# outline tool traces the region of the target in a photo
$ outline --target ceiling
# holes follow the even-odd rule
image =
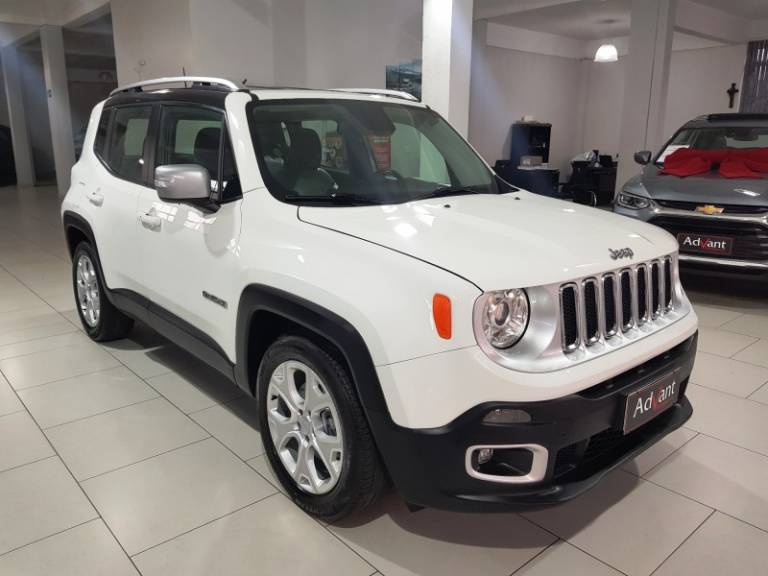
[[[630,26],[630,14],[631,0],[583,0],[566,4],[557,4],[495,17],[489,20],[505,25],[585,40],[591,40],[629,35]]]
[[[697,3],[728,12],[733,15],[751,19],[761,19],[768,18],[768,0],[693,0]]]
[[[475,0],[475,17],[484,18],[497,23],[514,27],[590,41],[605,38],[628,36],[630,29],[631,0]],[[750,21],[768,19],[768,0],[692,0],[694,3],[720,10],[734,16]]]

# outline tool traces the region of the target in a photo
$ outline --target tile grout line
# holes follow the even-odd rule
[[[56,429],[66,425],[75,423],[118,411],[127,408],[162,398],[159,396],[155,396],[153,397],[140,400],[121,406],[115,408],[111,408],[103,411],[85,416],[83,416],[70,420],[42,428],[40,429],[44,432]]]
[[[70,376],[36,384],[16,389],[6,375],[6,379],[14,390],[17,391],[27,390],[68,380],[76,378],[80,378],[116,369],[121,366],[111,366],[111,367],[93,371],[70,375]]]
[[[248,503],[222,515],[207,521],[202,524],[191,528],[155,544],[136,552],[130,557],[131,559],[144,553],[170,542],[215,522],[252,506],[254,506],[268,499],[281,494],[278,490]]]
[[[43,431],[38,422],[29,410],[27,406],[15,390],[14,391],[19,401],[24,405],[28,412],[30,417],[33,421],[53,451],[56,456],[77,486],[86,500],[102,522],[109,532],[114,540],[118,545],[139,574],[142,573],[135,564],[107,522],[102,516],[98,508],[94,503],[81,484],[74,475],[69,467],[51,441]],[[0,367],[0,375],[7,378]]]
[[[643,479],[660,488],[694,502],[700,505],[720,513],[754,528],[764,533],[768,534],[768,529],[763,528],[752,523],[746,519],[740,518],[711,505],[706,504],[692,497],[677,491],[673,489],[658,483],[656,481],[649,479]]]
[[[665,457],[660,461],[653,466],[646,472],[642,475],[638,474],[638,477],[644,479],[654,471],[661,466],[664,462],[668,461],[671,457],[680,451],[683,447],[687,445],[698,436],[700,432],[690,429],[694,432],[693,436],[684,442]]]
[[[625,572],[603,560],[569,540],[561,538],[560,536],[544,526],[527,517],[522,515],[523,514],[515,513],[518,517],[534,526],[551,535],[556,539],[553,544],[560,540],[567,543],[594,560],[618,572],[624,576],[628,576]],[[640,478],[636,476],[632,476],[635,478]]]
[[[24,467],[30,465],[42,462],[49,459],[57,457],[53,453],[46,456],[40,458],[12,466],[12,467],[6,469],[0,470],[0,475],[4,474],[4,473],[13,471]]]
[[[92,522],[97,521],[103,521],[99,515],[95,517],[53,533],[42,537],[4,552],[0,553],[0,559],[7,555],[33,545],[49,539]]]
[[[546,552],[551,549],[560,542],[566,542],[557,536],[556,539],[552,542],[543,548],[519,567],[509,574],[508,576],[513,576],[521,571],[525,568],[533,563],[536,559],[540,557]]]
[[[119,471],[124,469],[147,461],[160,456],[166,455],[177,450],[183,449],[211,439],[213,437],[206,431],[207,436],[206,437],[174,447],[159,453],[148,456],[134,462],[131,462],[106,471],[101,472],[77,481],[81,483],[84,483],[111,473]]]
[[[22,358],[32,355],[60,350],[74,346],[83,345],[76,343],[75,344],[70,343],[59,345],[49,348],[18,354],[11,356],[4,356],[0,357],[0,362],[13,359]],[[7,346],[16,346],[20,344],[25,344],[62,336],[68,336],[79,332],[75,329],[74,331],[50,336],[45,336],[26,341],[9,344]],[[81,337],[87,338],[88,337],[80,332]],[[0,348],[4,348],[5,346],[0,346]]]
[[[722,393],[734,398],[745,400],[750,400],[750,396],[754,394],[764,387],[765,383],[760,384],[757,389],[753,390],[748,396],[740,396],[727,391],[703,384],[690,380],[689,383],[705,389],[713,391]],[[751,402],[759,402],[753,400]]]
[[[712,509],[710,513],[707,516],[690,534],[654,569],[649,576],[653,576],[676,552],[682,548],[688,540],[692,538],[692,536],[698,532],[702,527],[717,511],[716,509]]]

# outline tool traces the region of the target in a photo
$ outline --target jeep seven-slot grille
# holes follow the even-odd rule
[[[589,277],[582,280],[560,285],[560,316],[563,351],[570,352],[583,346],[588,347],[603,339],[607,340],[622,332],[626,332],[666,314],[672,308],[673,300],[672,264],[669,257],[660,259],[605,274],[601,277]]]

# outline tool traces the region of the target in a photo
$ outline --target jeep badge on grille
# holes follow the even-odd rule
[[[631,248],[624,248],[615,250],[608,248],[610,256],[613,260],[616,260],[624,258],[633,258],[634,254]]]

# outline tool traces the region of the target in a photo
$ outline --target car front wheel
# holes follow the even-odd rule
[[[371,504],[384,489],[385,475],[368,426],[351,381],[345,369],[321,348],[305,338],[289,336],[277,340],[266,352],[260,369],[258,386],[259,416],[263,443],[272,469],[289,496],[306,512],[329,521],[333,521]]]
[[[76,247],[73,257],[73,286],[77,309],[81,322],[86,333],[95,341],[107,341],[124,338],[133,326],[133,320],[129,318],[112,305],[105,294],[102,276],[97,255],[89,243],[83,241]]]

